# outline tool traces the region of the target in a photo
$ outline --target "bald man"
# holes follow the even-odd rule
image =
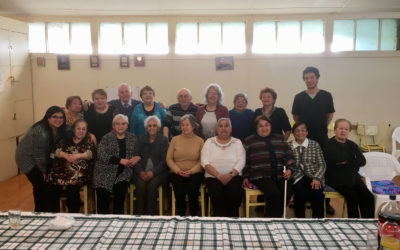
[[[168,110],[164,123],[163,134],[169,139],[169,132],[173,136],[179,135],[181,132],[180,123],[180,119],[183,115],[188,114],[192,114],[195,118],[198,107],[192,103],[192,96],[190,90],[185,88],[183,88],[178,91],[177,95],[177,99],[178,103],[171,105]]]
[[[121,114],[126,115],[129,119],[136,105],[141,103],[141,101],[133,99],[132,97],[132,93],[131,86],[126,83],[121,83],[118,88],[118,95],[119,99],[115,99],[108,102],[110,104],[116,107],[118,113]]]

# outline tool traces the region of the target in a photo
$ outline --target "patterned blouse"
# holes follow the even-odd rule
[[[49,175],[50,177],[50,182],[56,185],[83,185],[87,183],[90,179],[94,163],[93,158],[95,154],[95,145],[90,141],[90,137],[87,137],[77,144],[73,142],[72,138],[68,140],[64,143],[60,143],[57,147],[55,153],[56,157],[53,161],[52,168]],[[69,162],[63,158],[57,157],[62,151],[71,154],[83,153],[87,152],[90,156],[90,160],[81,160],[75,164]]]
[[[83,115],[84,114],[80,113],[78,118],[76,119],[75,120],[68,111],[66,108],[64,111],[65,112],[66,120],[67,125],[72,126],[76,120],[81,119],[83,119]]]

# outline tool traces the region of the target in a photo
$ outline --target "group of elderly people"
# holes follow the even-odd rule
[[[97,213],[110,213],[110,200],[113,199],[112,212],[118,214],[123,213],[124,202],[130,182],[136,185],[135,195],[136,199],[135,214],[155,215],[157,211],[157,187],[171,182],[175,191],[177,215],[186,216],[186,195],[189,201],[190,215],[197,216],[199,190],[201,183],[205,182],[212,204],[214,216],[237,217],[245,187],[260,189],[264,194],[267,217],[282,217],[284,201],[294,194],[295,213],[297,217],[305,217],[305,204],[308,199],[311,203],[313,218],[323,217],[324,188],[327,184],[347,197],[362,196],[359,203],[348,207],[349,217],[359,217],[359,205],[362,217],[373,217],[373,199],[358,174],[358,169],[365,164],[365,159],[355,143],[347,139],[352,125],[345,119],[337,120],[334,127],[335,136],[324,144],[324,153],[318,143],[307,138],[307,128],[304,122],[298,121],[291,127],[285,110],[274,105],[278,94],[271,88],[261,89],[259,97],[263,106],[254,112],[247,108],[247,96],[241,93],[234,96],[234,108],[230,111],[222,104],[223,94],[219,84],[210,84],[205,90],[205,104],[199,107],[191,102],[190,90],[182,89],[177,94],[178,103],[170,106],[167,113],[162,104],[154,100],[155,91],[147,85],[139,91],[142,102],[132,99],[129,86],[123,83],[119,89],[119,99],[107,103],[107,94],[102,88],[92,92],[93,103],[84,103],[78,96],[68,97],[65,110],[55,106],[49,108],[42,120],[34,124],[17,148],[16,157],[18,165],[32,183],[35,203],[35,211],[59,212],[59,193],[64,186],[68,198],[67,205],[70,212],[79,212],[80,204],[79,191],[81,186],[90,183],[97,193]],[[284,193],[284,181],[288,181],[288,192]],[[295,140],[286,143],[292,131]]]

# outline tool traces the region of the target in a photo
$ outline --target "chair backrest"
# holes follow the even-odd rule
[[[370,178],[371,181],[390,180],[395,176],[400,174],[400,164],[395,157],[390,154],[385,153],[381,152],[368,152],[364,154],[366,161],[366,165],[360,169],[360,173],[363,173]]]
[[[400,144],[400,127],[398,127],[394,129],[392,136],[392,155],[395,155],[397,149],[396,142]]]

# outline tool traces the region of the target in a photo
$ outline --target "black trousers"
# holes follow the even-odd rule
[[[230,182],[224,185],[216,178],[208,177],[205,182],[210,196],[213,207],[213,215],[219,217],[239,217],[239,209],[243,195],[243,190],[241,184],[242,184],[242,180],[241,176],[237,176],[233,177]]]
[[[111,199],[110,195],[113,195],[114,199],[113,208],[113,214],[124,214],[124,204],[127,191],[129,184],[129,183],[124,181],[116,184],[114,184],[112,193],[107,190],[103,188],[96,188],[97,200],[97,213],[100,214],[109,214],[110,212],[109,207],[109,203]]]
[[[173,186],[176,201],[177,215],[182,216],[186,216],[186,194],[189,200],[190,214],[192,216],[196,216],[198,212],[199,202],[198,203],[199,190],[201,183],[204,178],[204,173],[200,172],[192,175],[189,177],[183,177],[174,173],[170,174],[170,180]]]
[[[335,190],[344,196],[347,204],[348,216],[350,218],[359,218],[361,213],[361,218],[374,218],[374,210],[375,206],[373,194],[369,191],[365,184],[360,180],[359,180],[357,184],[351,187],[342,186],[338,186],[334,187]]]
[[[283,213],[283,203],[285,195],[284,192],[284,178],[279,178],[276,182],[271,179],[265,179],[255,180],[251,182],[258,187],[264,194],[264,198],[266,203],[266,210],[265,217],[282,217]],[[292,185],[289,180],[287,183],[287,193],[286,197],[287,201],[290,199],[292,192]]]
[[[33,194],[35,207],[34,210],[36,212],[48,212],[47,205],[47,199],[48,195],[47,190],[47,185],[48,185],[44,180],[43,173],[39,170],[38,166],[35,165],[31,171],[27,173],[26,174],[26,175],[28,179],[31,183],[33,187]]]
[[[304,175],[297,183],[293,185],[294,202],[295,210],[295,214],[297,218],[305,218],[305,204],[307,200],[311,202],[312,212],[312,218],[323,218],[324,216],[323,207],[324,209],[323,202],[324,202],[323,187],[317,190],[311,188],[312,179]]]
[[[49,184],[48,187],[48,191],[49,195],[48,200],[48,208],[49,212],[57,213],[60,212],[60,196],[62,192],[64,192],[67,199],[66,204],[68,208],[68,212],[71,213],[79,213],[80,211],[81,200],[80,197],[80,192],[81,186],[73,185],[71,185],[65,186],[65,190],[63,190],[64,186]]]

